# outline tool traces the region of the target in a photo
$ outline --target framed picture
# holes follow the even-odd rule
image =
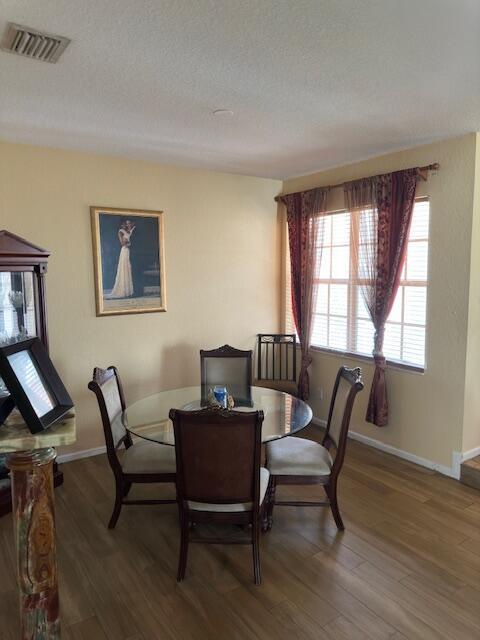
[[[90,207],[91,216],[95,277],[96,316],[120,314],[166,311],[165,262],[163,212],[99,207]]]
[[[44,347],[43,343],[37,338],[33,338],[18,343],[0,347],[0,373],[10,393],[12,401],[17,407],[31,432],[36,433],[46,429],[73,408],[73,403]]]

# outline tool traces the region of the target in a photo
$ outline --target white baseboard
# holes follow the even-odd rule
[[[440,464],[384,443],[375,439],[353,431],[349,431],[349,437],[361,443],[421,466],[438,472],[442,474],[456,479],[460,479],[460,474],[461,454],[456,452],[452,452],[452,466],[450,467]],[[326,428],[326,421],[315,417],[314,416],[313,423]]]
[[[67,453],[59,455],[56,460],[59,464],[69,462],[75,460],[94,456],[106,453],[106,449],[105,445],[102,446],[85,450],[77,451],[71,453]]]
[[[461,462],[463,462],[471,459],[475,457],[480,456],[480,446],[462,453],[461,456]]]

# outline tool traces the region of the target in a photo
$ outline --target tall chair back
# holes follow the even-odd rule
[[[326,448],[330,450],[332,444],[335,449],[335,456],[332,471],[332,475],[338,475],[344,460],[351,415],[356,395],[364,387],[361,376],[361,368],[356,368],[350,369],[342,365],[337,374],[334,386],[332,393],[325,436],[322,443]]]
[[[291,382],[295,383],[297,378],[296,343],[296,334],[258,334],[257,361],[257,379],[260,381],[272,381]]]
[[[123,445],[127,448],[133,445],[131,437],[124,425],[122,415],[126,405],[121,381],[116,367],[110,366],[106,369],[96,367],[93,372],[93,377],[87,387],[96,394],[102,420],[109,463],[115,474],[122,474],[121,465],[118,459],[117,450]]]
[[[247,413],[207,408],[199,411],[171,410],[170,416],[174,426],[177,467],[177,493],[179,501],[184,503],[191,502],[215,504],[252,503],[252,510],[258,510],[259,496],[262,412],[251,412]]]
[[[224,346],[211,350],[200,350],[201,376],[201,393],[203,402],[208,398],[208,390],[216,385],[226,386],[238,405],[249,404],[251,400],[252,368],[252,350],[240,350],[225,344]]]

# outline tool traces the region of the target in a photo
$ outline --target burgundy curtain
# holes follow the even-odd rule
[[[290,254],[291,274],[292,309],[302,355],[298,386],[300,398],[307,400],[309,396],[309,381],[308,368],[312,361],[310,350],[316,294],[314,280],[323,242],[323,216],[325,212],[328,189],[321,188],[285,195],[279,199],[286,205]]]
[[[348,183],[344,187],[347,209],[360,215],[358,244],[352,248],[357,252],[359,269],[359,285],[375,329],[373,356],[375,364],[375,369],[366,416],[366,420],[378,426],[386,426],[388,422],[388,402],[385,373],[386,363],[383,351],[385,324],[396,296],[405,259],[409,232],[419,171],[415,168],[372,177]]]

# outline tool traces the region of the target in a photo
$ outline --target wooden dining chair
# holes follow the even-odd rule
[[[267,388],[298,396],[297,373],[297,342],[295,334],[258,334],[257,349],[256,360],[257,358],[256,376],[254,383],[255,386]]]
[[[197,411],[184,411],[172,409],[169,414],[174,426],[177,470],[177,494],[179,506],[181,530],[181,541],[177,580],[182,581],[185,575],[189,542],[247,544],[252,544],[255,584],[260,584],[261,578],[259,547],[259,537],[262,516],[261,511],[268,484],[269,472],[260,466],[261,452],[261,431],[264,412],[240,412],[223,410],[218,408],[207,408]],[[248,536],[236,537],[204,538],[191,535],[191,524],[206,523],[250,525]]]
[[[227,344],[212,350],[200,350],[201,376],[201,391],[202,401],[206,401],[208,396],[208,390],[216,385],[226,386],[229,392],[234,398],[237,405],[251,404],[252,366],[252,350],[239,350]]]
[[[272,525],[273,511],[274,505],[285,506],[330,506],[338,530],[344,530],[344,525],[339,511],[337,495],[337,482],[344,460],[349,426],[353,406],[357,393],[363,389],[363,385],[360,368],[348,369],[342,365],[337,374],[332,394],[325,434],[321,444],[307,439],[289,436],[266,444],[266,465],[271,474],[265,510],[264,530],[269,530]],[[327,497],[327,501],[279,501],[275,500],[276,488],[280,484],[291,485],[301,485],[322,484]]]
[[[96,367],[93,372],[93,377],[87,387],[96,394],[101,416],[105,438],[108,461],[115,477],[116,495],[113,512],[108,525],[109,529],[115,528],[123,504],[135,505],[146,504],[167,504],[176,503],[175,499],[160,500],[148,499],[126,500],[127,496],[133,483],[175,483],[176,474],[175,461],[175,451],[174,447],[151,442],[145,440],[134,443],[124,424],[123,415],[126,406],[123,390],[118,372],[115,366],[111,366],[106,369]],[[126,449],[121,461],[118,456],[118,450],[122,447]]]

